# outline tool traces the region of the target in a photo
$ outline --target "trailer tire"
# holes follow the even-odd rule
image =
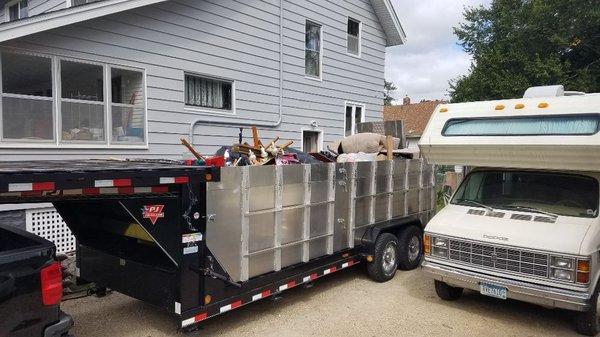
[[[442,299],[448,301],[454,301],[458,299],[462,296],[464,288],[453,287],[442,281],[435,280],[435,290],[437,295]]]
[[[367,264],[367,270],[370,277],[377,282],[386,282],[392,279],[395,275],[398,265],[398,254],[399,246],[397,237],[395,235],[388,233],[382,233],[377,239],[375,243],[374,253],[374,257],[373,261]]]
[[[398,265],[401,270],[413,270],[419,266],[423,253],[423,235],[421,229],[415,226],[409,226],[400,231],[398,236],[399,246],[399,260]]]
[[[576,320],[576,329],[579,334],[590,336],[596,336],[600,330],[599,321],[600,317],[598,315],[598,307],[599,291],[596,289],[595,293],[590,300],[591,308],[584,312],[578,312]]]

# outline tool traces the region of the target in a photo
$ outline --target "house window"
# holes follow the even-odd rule
[[[349,136],[355,134],[357,130],[356,125],[364,122],[364,105],[361,104],[347,103],[345,109],[345,136]]]
[[[116,68],[111,68],[111,100],[112,142],[140,143],[144,141],[145,112],[144,105],[145,100],[143,86],[144,82],[142,72]]]
[[[302,151],[306,153],[314,153],[318,152],[322,150],[322,131],[318,130],[302,130]]]
[[[347,52],[354,55],[358,56],[360,55],[361,41],[360,42],[361,34],[361,22],[350,18],[349,17],[347,27]]]
[[[71,6],[77,6],[85,4],[95,2],[100,0],[71,0]]]
[[[185,76],[185,103],[187,106],[213,109],[225,111],[232,111],[233,103],[233,82],[208,78],[187,74]]]
[[[9,21],[13,21],[24,18],[28,17],[28,0],[17,0],[8,2],[5,6],[6,20]]]
[[[1,115],[2,125],[1,133],[2,139],[17,140],[54,140],[53,123],[53,108],[52,63],[50,58],[21,54],[2,52],[1,56],[2,68],[2,111]]]
[[[103,66],[94,64],[82,63],[62,60],[60,64],[61,70],[61,122],[62,128],[61,141],[74,141],[101,142],[105,140],[105,115],[103,70]]]
[[[306,22],[305,39],[305,73],[307,76],[320,78],[322,73],[322,26],[309,21]]]

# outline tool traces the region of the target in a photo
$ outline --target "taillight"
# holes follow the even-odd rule
[[[61,266],[59,262],[55,262],[47,266],[42,269],[40,274],[41,278],[41,283],[42,301],[44,305],[48,306],[55,305],[60,303],[62,299],[63,290],[62,283],[62,277]]]

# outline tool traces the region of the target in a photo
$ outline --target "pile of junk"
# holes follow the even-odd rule
[[[404,147],[405,143],[401,121],[393,122],[379,122],[361,123],[357,129],[359,133],[345,137],[329,144],[326,149],[319,152],[309,153],[303,152],[293,148],[294,141],[280,141],[279,137],[266,141],[260,138],[257,127],[252,127],[252,144],[243,141],[241,128],[238,143],[231,146],[223,146],[212,156],[205,156],[201,154],[185,139],[181,139],[182,143],[196,159],[186,161],[187,165],[226,166],[250,166],[302,164],[360,162],[386,160],[391,160],[395,157],[410,159],[419,158],[419,153]]]

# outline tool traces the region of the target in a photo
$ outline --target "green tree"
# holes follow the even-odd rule
[[[389,106],[390,104],[391,106],[394,99],[392,95],[394,91],[398,90],[397,89],[397,88],[393,83],[386,80],[384,80],[384,105]]]
[[[472,56],[473,60],[469,74],[450,81],[450,92],[453,102],[471,101],[520,97],[529,86],[560,84],[564,85],[566,90],[593,92],[600,92],[600,6],[597,0],[493,0],[490,7],[476,7],[466,8],[464,14],[465,22],[454,30],[463,49]]]

